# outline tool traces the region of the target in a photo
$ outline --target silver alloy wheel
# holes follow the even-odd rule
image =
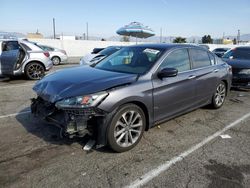
[[[29,78],[34,79],[41,79],[44,75],[44,69],[42,65],[35,63],[33,64],[31,64],[28,68],[27,73],[29,77]]]
[[[142,117],[138,112],[134,111],[125,111],[120,117],[116,123],[115,127],[114,136],[116,142],[119,146],[124,147],[128,147],[134,144],[138,139],[142,133],[143,124]]]
[[[54,57],[53,56],[52,61],[54,65],[59,65],[60,63],[60,59],[58,57]]]
[[[222,83],[221,83],[217,86],[214,100],[215,100],[215,103],[218,107],[222,105],[225,99],[226,93],[226,88],[224,84]]]

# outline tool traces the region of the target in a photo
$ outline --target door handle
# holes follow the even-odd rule
[[[218,69],[214,69],[213,72],[216,73],[220,70]]]
[[[197,77],[195,75],[191,75],[187,78],[189,79],[193,79]]]

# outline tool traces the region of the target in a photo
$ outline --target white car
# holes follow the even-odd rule
[[[110,46],[102,50],[95,54],[92,53],[88,54],[81,58],[80,63],[80,65],[89,65],[97,62],[114,53],[121,49],[121,48],[125,46]]]
[[[59,65],[61,63],[66,63],[68,58],[67,54],[65,50],[63,50],[49,46],[46,45],[36,44],[37,45],[43,49],[44,50],[49,52],[50,53],[50,57],[53,63],[53,65]]]
[[[50,56],[49,52],[43,50],[37,46],[30,42],[26,40],[9,39],[5,40],[0,40],[0,75],[3,76],[12,76],[21,75],[25,74],[28,79],[36,80],[40,79],[45,75],[45,71],[47,71],[51,69],[53,65],[52,61],[50,60]]]

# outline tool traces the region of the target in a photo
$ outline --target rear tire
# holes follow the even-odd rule
[[[212,99],[212,103],[211,104],[214,109],[217,109],[223,106],[226,96],[226,93],[227,91],[225,82],[222,81],[217,85],[216,90],[214,94]]]
[[[55,56],[53,57],[51,58],[53,59],[51,59],[53,63],[54,66],[55,64],[55,66],[60,64],[61,63],[61,59],[59,57]]]
[[[146,119],[144,113],[142,109],[136,105],[132,104],[127,104],[125,105],[124,105],[119,108],[111,121],[111,123],[108,128],[108,133],[107,135],[108,143],[111,148],[112,149],[117,152],[124,152],[129,150],[136,146],[140,140],[144,132],[146,125]]]
[[[26,66],[25,70],[25,74],[28,79],[33,80],[39,80],[44,77],[45,73],[45,69],[43,65],[39,63],[35,62],[31,63],[30,63]]]

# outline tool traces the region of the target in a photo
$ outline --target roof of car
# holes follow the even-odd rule
[[[236,49],[250,49],[250,46],[238,46],[240,47],[236,47]]]
[[[201,47],[194,44],[185,44],[169,43],[152,43],[148,44],[145,44],[133,45],[133,47],[143,47],[152,48],[167,49],[175,48],[180,47],[193,47],[197,48],[202,49],[204,50],[205,49]]]

